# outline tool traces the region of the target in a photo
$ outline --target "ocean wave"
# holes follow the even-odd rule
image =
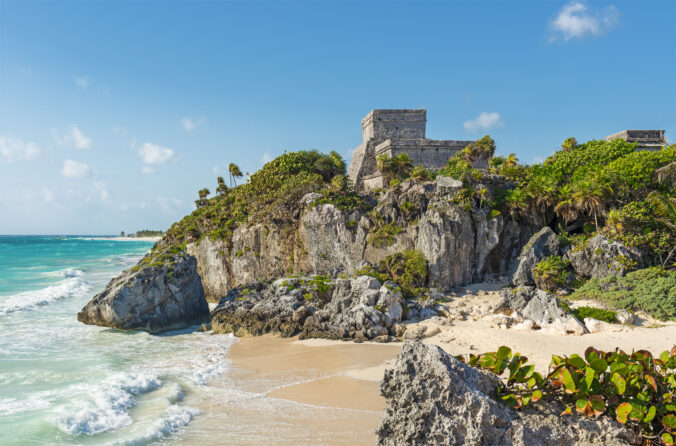
[[[145,432],[138,435],[133,438],[121,442],[116,444],[128,446],[144,445],[150,442],[159,440],[185,426],[191,422],[194,417],[200,413],[198,409],[188,406],[183,406],[172,403],[166,410],[160,418],[151,424]]]
[[[85,294],[90,288],[90,284],[79,277],[72,277],[59,284],[50,286],[39,290],[29,291],[10,296],[0,297],[0,315],[6,315],[13,312],[34,310],[41,306],[49,304],[57,300]]]
[[[59,277],[68,278],[79,277],[84,276],[85,272],[79,269],[73,268],[67,268],[67,269],[50,272],[45,273],[44,275],[50,277]]]
[[[136,396],[149,392],[161,386],[162,382],[155,376],[142,373],[120,373],[112,376],[99,385],[83,385],[84,400],[67,407],[62,408],[62,414],[57,418],[56,423],[60,430],[72,435],[93,435],[121,428],[130,424],[132,420],[128,412],[130,408],[136,405]]]

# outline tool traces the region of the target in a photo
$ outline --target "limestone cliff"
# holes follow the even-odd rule
[[[461,182],[440,176],[435,181],[418,184],[405,182],[395,191],[387,191],[371,196],[368,209],[340,210],[338,204],[322,203],[320,194],[308,194],[300,201],[298,217],[293,221],[280,224],[244,224],[235,229],[230,240],[206,237],[187,245],[186,250],[197,259],[198,270],[207,299],[217,301],[235,287],[256,281],[274,279],[289,274],[353,275],[365,262],[376,264],[389,255],[408,249],[416,249],[422,252],[428,262],[429,274],[427,286],[443,290],[481,280],[488,274],[506,274],[531,234],[531,228],[502,215],[491,216],[491,210],[463,198],[464,188]],[[488,200],[508,185],[496,177],[487,176],[475,189],[486,188]]]

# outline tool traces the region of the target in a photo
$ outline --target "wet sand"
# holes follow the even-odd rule
[[[185,403],[202,411],[180,438],[180,444],[285,445],[372,445],[376,443],[375,432],[384,413],[385,401],[380,394],[379,385],[386,362],[395,358],[402,344],[351,343],[327,341],[300,341],[268,335],[254,338],[241,338],[231,349],[229,356],[230,367],[227,372],[209,383],[210,394],[197,400],[187,397]]]

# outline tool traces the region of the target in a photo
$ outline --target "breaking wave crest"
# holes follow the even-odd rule
[[[136,396],[149,392],[161,386],[161,382],[156,376],[140,373],[119,373],[112,376],[99,385],[85,385],[81,389],[86,396],[84,400],[71,406],[63,408],[62,413],[57,419],[57,426],[63,431],[72,435],[93,435],[121,428],[131,423],[132,419],[129,415],[129,409],[136,405]]]
[[[90,290],[90,284],[80,278],[75,276],[70,276],[72,277],[56,285],[49,286],[38,290],[24,292],[17,294],[0,298],[0,316],[19,311],[30,311],[64,298],[83,295]]]

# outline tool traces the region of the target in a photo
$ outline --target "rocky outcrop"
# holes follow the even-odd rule
[[[642,257],[639,251],[633,248],[627,247],[616,241],[611,241],[599,234],[589,240],[586,246],[580,250],[570,250],[565,254],[564,258],[568,260],[578,276],[590,278],[602,278],[610,276],[621,276],[634,269],[642,263]]]
[[[386,414],[378,430],[378,444],[382,446],[417,445],[515,445],[540,446],[551,445],[566,446],[598,444],[619,446],[633,444],[638,440],[634,434],[609,417],[594,419],[575,416],[559,417],[562,408],[542,400],[531,408],[518,411],[496,401],[492,395],[498,384],[498,378],[491,373],[469,367],[436,346],[410,341],[404,345],[393,369],[386,371],[380,390],[387,401]]]
[[[209,309],[203,292],[201,280],[197,272],[197,264],[194,256],[180,254],[162,264],[129,269],[120,276],[109,283],[103,292],[95,296],[78,314],[78,320],[86,324],[103,326],[126,330],[134,329],[143,330],[153,333],[180,328],[209,321]]]
[[[342,211],[335,204],[316,204],[320,194],[307,194],[299,204],[298,220],[294,223],[242,225],[235,230],[230,240],[204,238],[187,246],[188,252],[196,257],[207,298],[216,301],[227,294],[230,289],[259,280],[271,280],[289,273],[314,275],[318,274],[336,277],[341,272],[352,275],[366,262],[376,264],[389,255],[408,249],[417,249],[423,252],[429,267],[428,286],[443,290],[481,280],[491,274],[506,274],[532,232],[530,227],[501,215],[491,217],[489,209],[466,204],[460,199],[463,189],[462,182],[445,177],[438,177],[434,182],[418,183],[407,182],[397,190],[366,197],[369,210]],[[486,202],[493,200],[498,190],[511,187],[503,178],[486,175],[474,189],[487,189]]]
[[[517,268],[512,277],[512,282],[514,286],[534,285],[532,270],[540,261],[549,256],[558,255],[560,247],[560,243],[557,236],[550,227],[546,226],[532,236],[521,252]]]
[[[534,323],[533,327],[545,328],[559,334],[566,334],[581,335],[586,333],[586,328],[579,320],[559,306],[556,296],[548,292],[530,287],[520,287],[516,288],[506,288],[501,291],[502,300],[495,311],[502,311],[509,310],[518,319],[530,320]]]
[[[300,334],[301,339],[314,338],[369,340],[389,340],[388,336],[395,333],[394,325],[401,321],[403,314],[403,299],[398,286],[392,282],[381,283],[372,277],[362,276],[351,279],[340,279],[330,280],[326,276],[279,279],[270,284],[260,282],[232,289],[212,312],[211,326],[215,333],[233,333],[238,336],[260,335],[268,333],[275,333],[287,337]]]

